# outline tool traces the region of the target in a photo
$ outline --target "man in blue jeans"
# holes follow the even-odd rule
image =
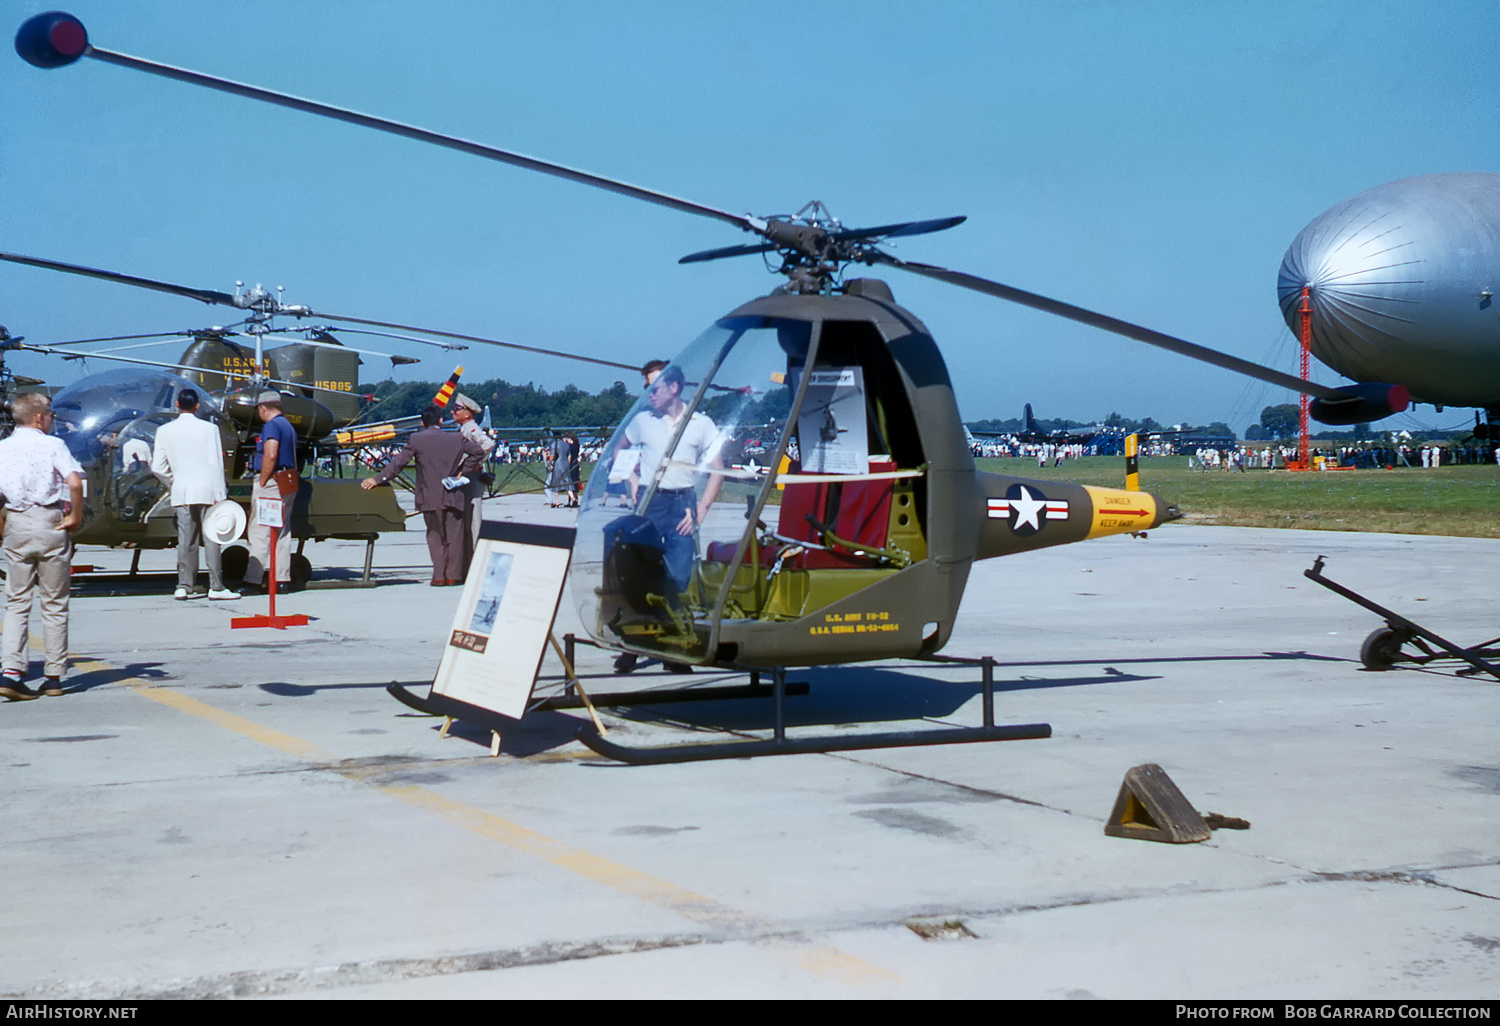
[[[700,498],[695,487],[701,468],[722,469],[719,432],[712,419],[696,412],[682,425],[688,410],[682,396],[686,384],[681,368],[668,365],[651,383],[647,392],[650,409],[637,414],[626,427],[615,453],[630,447],[640,448],[640,486],[648,490],[655,481],[655,491],[643,514],[664,537],[666,572],[679,591],[685,590],[691,581],[696,548],[696,532],[717,496],[724,480],[721,475],[710,473]],[[635,666],[634,656],[627,652],[616,661],[616,672],[627,672]],[[685,673],[689,667],[666,662],[666,668]],[[680,426],[682,432],[670,454],[667,449]]]
[[[694,488],[700,467],[723,468],[718,452],[721,440],[714,422],[704,414],[693,412],[670,454],[666,451],[687,410],[682,395],[685,385],[682,369],[670,365],[649,385],[648,398],[651,408],[636,415],[623,432],[620,449],[633,446],[641,449],[640,474],[642,488],[649,488],[655,480],[656,490],[644,514],[665,536],[667,572],[681,591],[690,584],[695,547],[695,532],[715,500],[724,478],[710,473],[700,498]],[[668,463],[657,477],[664,460]]]

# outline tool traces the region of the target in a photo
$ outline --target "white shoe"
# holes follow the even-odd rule
[[[188,599],[189,595],[189,589],[180,585],[174,592],[173,597],[174,599],[179,601]]]
[[[237,592],[227,589],[219,589],[208,592],[208,598],[211,600],[234,600],[241,597]]]

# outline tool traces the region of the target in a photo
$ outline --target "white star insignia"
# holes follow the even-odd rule
[[[1039,515],[1046,505],[1046,500],[1033,498],[1031,494],[1024,486],[1019,486],[1019,497],[1010,499],[1010,506],[1016,517],[1011,528],[1016,529],[1027,524],[1035,530],[1040,530]]]

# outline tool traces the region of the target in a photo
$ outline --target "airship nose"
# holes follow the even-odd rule
[[[1278,298],[1288,326],[1297,334],[1304,287],[1308,290],[1313,322],[1313,347],[1315,355],[1341,372],[1360,380],[1372,380],[1362,368],[1369,359],[1368,349],[1389,348],[1400,341],[1422,302],[1421,289],[1425,284],[1423,259],[1410,216],[1398,204],[1378,197],[1362,202],[1349,201],[1320,215],[1297,236],[1285,254],[1278,277]]]
[[[1302,293],[1307,288],[1312,318],[1311,350],[1318,359],[1354,381],[1407,385],[1414,400],[1451,405],[1491,405],[1500,395],[1500,368],[1493,356],[1500,333],[1500,313],[1484,296],[1500,283],[1500,173],[1453,173],[1403,179],[1363,192],[1325,211],[1304,228],[1285,253],[1278,278],[1278,297],[1284,318],[1295,335],[1299,334]]]

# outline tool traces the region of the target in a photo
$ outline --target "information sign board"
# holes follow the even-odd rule
[[[561,597],[576,531],[568,528],[486,521],[444,649],[431,693],[519,720],[524,714],[543,659]]]

